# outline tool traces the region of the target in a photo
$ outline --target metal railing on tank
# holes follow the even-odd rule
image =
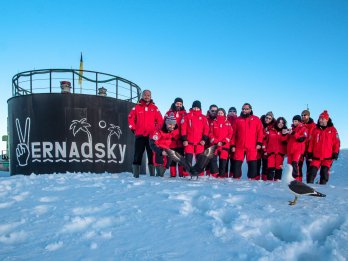
[[[15,96],[27,95],[41,93],[61,93],[84,94],[104,96],[110,97],[135,103],[140,99],[141,91],[140,87],[134,83],[126,79],[113,75],[94,71],[74,69],[41,69],[22,72],[13,76],[12,81],[12,95]]]

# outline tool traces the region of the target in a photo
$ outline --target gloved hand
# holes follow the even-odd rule
[[[332,158],[333,160],[337,160],[338,158],[338,153],[332,153]]]
[[[312,159],[313,157],[313,153],[307,153],[307,159]]]
[[[305,137],[301,137],[295,140],[299,142],[304,142],[305,141]]]

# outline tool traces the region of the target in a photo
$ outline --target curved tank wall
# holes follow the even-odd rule
[[[134,104],[126,101],[113,98],[91,95],[50,93],[46,94],[36,94],[12,97],[8,101],[8,122],[10,154],[10,175],[21,174],[32,174],[72,172],[88,172],[99,173],[108,172],[112,173],[131,172],[134,146],[134,136],[128,128],[128,114]]]

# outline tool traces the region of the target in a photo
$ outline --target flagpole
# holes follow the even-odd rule
[[[82,51],[81,53],[80,60],[79,75],[79,80],[80,90],[80,94],[82,94],[82,83],[83,67],[83,60]]]

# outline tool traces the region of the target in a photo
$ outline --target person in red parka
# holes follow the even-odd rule
[[[233,178],[237,179],[241,178],[242,172],[242,166],[245,156],[248,164],[248,171],[247,175],[249,179],[256,180],[260,179],[260,175],[257,172],[257,151],[261,149],[263,138],[263,131],[262,124],[260,120],[257,116],[253,115],[252,107],[249,103],[245,103],[242,107],[242,111],[240,116],[236,120],[233,127],[233,134],[231,143],[232,149],[234,153],[235,164],[233,172]]]
[[[140,172],[140,168],[142,160],[143,154],[146,148],[148,159],[148,164],[150,175],[153,176],[155,175],[155,170],[153,164],[153,154],[149,144],[149,137],[155,130],[159,130],[163,124],[163,119],[161,114],[159,110],[151,98],[151,90],[144,90],[142,93],[142,97],[136,105],[130,112],[128,116],[128,121],[130,130],[135,134],[135,145],[133,165],[133,174],[135,178],[139,177]]]
[[[193,157],[195,154],[196,158],[203,153],[205,144],[208,140],[209,127],[207,119],[202,113],[201,108],[201,102],[197,100],[193,102],[192,107],[186,116],[182,119],[181,124],[181,132],[185,153],[185,157],[188,162],[192,163]],[[189,173],[186,171],[184,171],[184,176],[189,176]]]
[[[287,130],[286,121],[284,117],[279,117],[274,123],[272,127],[268,127],[265,131],[266,135],[264,139],[264,143],[263,147],[264,151],[264,154],[267,158],[267,164],[268,168],[267,173],[267,180],[281,180],[284,157],[286,154],[287,145],[286,147],[287,137]]]
[[[268,168],[268,164],[267,157],[268,156],[264,155],[264,148],[263,148],[259,150],[258,149],[257,162],[257,173],[259,174],[261,173],[262,180],[267,180],[268,172],[267,174]],[[274,116],[272,111],[270,111],[260,117],[263,127],[264,137],[265,139],[266,133],[267,131],[274,126],[275,120]]]
[[[316,126],[315,122],[313,120],[310,116],[310,112],[307,108],[306,110],[303,110],[301,114],[303,124],[307,129],[308,138],[306,139],[305,146],[305,151],[303,157],[300,158],[299,165],[300,176],[303,176],[303,169],[304,161],[306,161],[306,176],[308,176],[308,172],[310,167],[310,162],[307,155],[308,155],[308,151],[309,141],[311,134],[313,130]]]
[[[298,164],[301,157],[302,157],[305,150],[305,142],[308,137],[307,130],[307,129],[301,122],[301,116],[296,114],[293,118],[293,120],[292,129],[288,130],[288,141],[287,148],[288,164],[291,164],[293,168],[292,176],[298,181],[302,181],[302,177],[300,172],[299,171]]]
[[[218,106],[214,104],[213,104],[209,106],[209,110],[207,111],[206,115],[208,122],[209,127],[211,123],[216,119],[217,115]],[[206,174],[208,177],[211,173],[211,171],[215,171],[216,170],[217,162],[217,158],[212,158],[209,162],[205,169]],[[210,145],[209,140],[208,140],[205,145],[205,149],[209,147]]]
[[[229,156],[230,144],[233,132],[230,122],[226,118],[226,114],[224,108],[218,108],[217,115],[216,119],[211,122],[210,127],[209,135],[210,145],[217,144],[217,148],[213,159],[211,162],[211,175],[215,177],[222,177],[220,178],[226,177],[225,172],[227,161]],[[219,166],[217,166],[217,157],[219,157]]]
[[[230,151],[232,150],[230,148],[229,154],[229,158],[226,165],[226,172],[225,176],[233,177],[234,159],[234,153]],[[230,123],[232,127],[233,126],[235,121],[236,120],[238,116],[237,115],[237,109],[234,107],[230,107],[228,111],[227,119]]]
[[[340,141],[337,130],[334,126],[330,117],[326,110],[320,114],[318,122],[315,129],[312,132],[310,139],[308,150],[308,157],[311,162],[310,167],[307,178],[307,183],[313,183],[319,169],[320,169],[320,184],[326,184],[329,179],[329,172],[333,162],[333,160],[337,160],[338,158],[340,146]]]
[[[167,155],[164,149],[169,149],[173,147],[173,143],[177,143],[180,138],[180,135],[176,119],[172,111],[168,116],[165,117],[164,123],[162,129],[153,133],[150,137],[150,146],[153,151],[153,161],[156,171],[156,176],[163,177],[167,164],[168,160]]]
[[[164,118],[168,117],[171,113],[174,113],[178,127],[179,133],[181,133],[181,121],[183,117],[187,114],[185,108],[183,104],[183,99],[179,97],[177,98],[176,98],[171,106],[170,110],[166,113]],[[172,177],[176,177],[177,175],[177,169],[178,167],[179,176],[182,177],[183,175],[183,166],[179,165],[174,161],[173,160],[170,164],[170,176]],[[177,152],[181,155],[184,156],[184,149],[181,138],[178,140],[175,141],[177,142],[173,142],[170,148]]]

